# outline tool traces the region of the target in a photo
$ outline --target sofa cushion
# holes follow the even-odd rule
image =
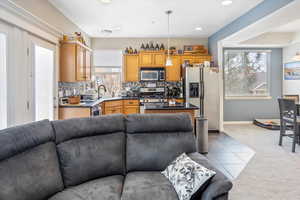
[[[86,118],[80,118],[64,120],[54,121],[52,123],[55,131],[56,139],[56,143],[58,144],[72,139],[91,136],[100,135],[118,132],[124,132],[125,130],[124,119],[123,115],[117,114],[119,115],[106,115],[98,117]]]
[[[119,175],[117,176],[112,176],[98,179],[88,182],[82,184],[74,187],[71,187],[55,195],[48,200],[120,200],[121,198],[121,194],[123,185],[123,181],[124,177]]]
[[[123,190],[122,196],[122,200],[178,200],[177,194],[170,182],[159,172],[131,172],[126,175]]]
[[[115,175],[119,175],[124,174],[125,166],[125,154],[125,137],[124,133],[112,133],[114,134],[101,135],[89,137],[80,138],[67,141],[58,145],[57,146],[65,186],[72,186],[83,183],[83,182],[105,176]]]
[[[25,125],[16,126],[11,128],[3,129],[5,130],[0,130],[0,161],[10,157],[34,147],[45,143],[50,141],[54,141],[54,134],[52,126],[48,120],[45,120],[37,122],[29,123]]]
[[[212,170],[216,172],[216,175],[211,179],[210,183],[205,190],[201,194],[197,193],[194,195],[192,199],[195,200],[201,199],[206,200],[212,200],[219,197],[220,196],[226,196],[233,186],[231,181],[221,172],[212,165],[207,158],[196,152],[194,153],[187,154],[191,159],[207,168]]]
[[[193,129],[191,119],[189,114],[183,113],[179,113],[181,114],[132,114],[127,116],[126,119],[126,132],[129,133],[143,133],[164,132],[177,132],[192,131]]]
[[[16,155],[0,162],[0,199],[7,200],[43,200],[64,189],[61,175],[59,169],[59,165],[56,151],[55,142],[48,142]]]
[[[169,163],[182,153],[188,153],[195,152],[195,138],[192,127],[190,116],[187,114],[155,114],[151,115],[147,114],[148,115],[130,115],[126,117],[126,125],[128,133],[127,138],[126,163],[127,171],[161,171],[165,169]]]

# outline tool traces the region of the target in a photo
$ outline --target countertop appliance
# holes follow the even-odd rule
[[[220,111],[219,82],[218,84],[219,77],[219,73],[211,71],[210,67],[206,67],[202,64],[195,64],[197,65],[189,66],[191,65],[184,66],[184,94],[186,102],[200,107],[199,111],[195,112],[197,116],[202,118],[205,116],[208,120],[208,125],[210,130],[219,130],[220,116]]]
[[[151,67],[147,68],[148,67],[144,67],[140,69],[140,80],[143,81],[165,81],[165,69],[163,68],[155,68]]]

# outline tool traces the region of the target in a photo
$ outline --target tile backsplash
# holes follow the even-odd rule
[[[93,86],[91,82],[77,82],[71,83],[63,82],[59,82],[58,86],[59,96],[60,97],[64,97],[80,95],[85,94],[96,92],[96,91]]]

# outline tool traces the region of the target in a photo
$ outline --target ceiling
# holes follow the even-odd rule
[[[299,19],[292,21],[288,23],[278,27],[272,30],[274,32],[300,32],[300,19]]]
[[[87,1],[79,0],[48,0],[52,4],[74,23],[78,26],[91,37],[167,37],[167,16],[165,13],[166,10],[173,10],[171,17],[171,37],[208,37],[243,14],[264,0],[233,0],[233,4],[229,6],[224,6],[221,4],[222,0],[114,0],[109,4],[104,4],[99,0],[91,0]],[[101,31],[103,29],[113,29],[113,32],[109,34]],[[196,27],[202,27],[202,31],[195,30]]]
[[[244,28],[237,32],[222,40],[222,46],[227,47],[283,47],[291,45],[291,44],[300,43],[300,1],[294,1],[289,4],[267,16]]]

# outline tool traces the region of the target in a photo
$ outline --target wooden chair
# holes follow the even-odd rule
[[[283,137],[287,136],[293,138],[293,141],[292,152],[295,152],[296,145],[299,141],[299,131],[300,119],[297,115],[297,108],[294,100],[282,98],[277,99],[279,103],[280,117],[280,135],[279,144],[281,147]],[[288,134],[287,135],[286,130],[290,130],[294,132],[292,134]]]

